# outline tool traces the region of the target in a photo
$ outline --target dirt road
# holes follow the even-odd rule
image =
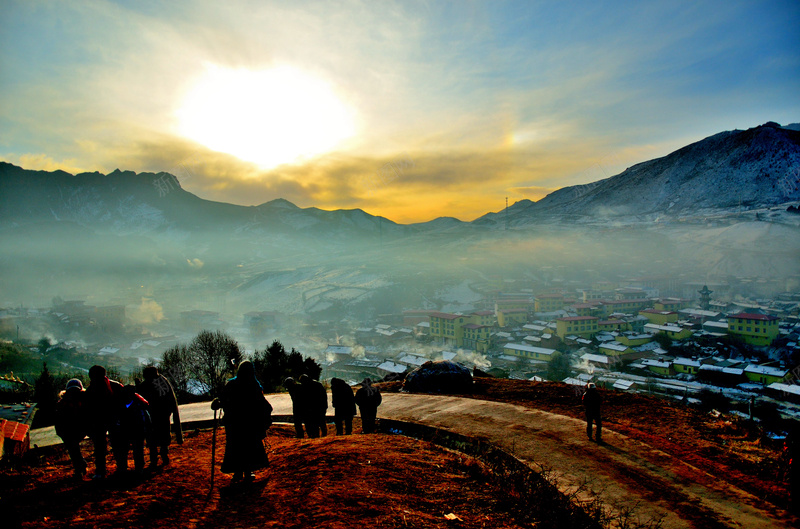
[[[781,512],[750,494],[652,447],[604,428],[604,446],[586,440],[585,424],[579,420],[512,404],[455,397],[402,394],[385,394],[379,413],[380,417],[419,423],[486,440],[536,467],[550,469],[557,475],[559,486],[566,491],[571,491],[585,483],[599,493],[604,502],[617,509],[635,507],[635,514],[642,520],[663,518],[663,528],[730,528],[770,528],[791,527],[792,521]],[[182,422],[210,419],[213,415],[207,402],[180,407]],[[286,394],[267,396],[277,415],[291,415],[291,402]],[[32,442],[42,446],[53,442],[52,432],[44,429],[33,431]]]

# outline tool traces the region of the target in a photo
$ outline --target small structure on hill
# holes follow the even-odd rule
[[[469,369],[457,363],[450,361],[428,361],[407,375],[402,387],[403,391],[414,393],[471,393],[473,386],[472,376]]]

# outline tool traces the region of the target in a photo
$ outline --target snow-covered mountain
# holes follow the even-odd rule
[[[592,183],[559,189],[536,202],[525,200],[516,203],[505,212],[490,213],[474,221],[479,224],[505,224],[506,220],[514,227],[552,217],[562,220],[635,218],[649,220],[666,217],[703,216],[720,212],[773,206],[800,200],[800,133],[796,124],[783,127],[770,121],[764,125],[743,131],[738,130],[719,133],[687,146],[664,157],[634,165],[618,175]]]

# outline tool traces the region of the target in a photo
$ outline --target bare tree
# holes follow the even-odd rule
[[[164,376],[168,378],[176,393],[179,400],[184,401],[189,391],[190,368],[191,362],[191,355],[187,346],[183,344],[178,344],[165,351],[158,366],[159,370]]]
[[[225,384],[227,377],[232,374],[236,366],[242,361],[244,356],[237,342],[229,335],[221,331],[211,331],[203,330],[193,339],[188,348],[190,355],[190,372],[193,377],[208,388],[209,393],[212,398],[219,396]]]

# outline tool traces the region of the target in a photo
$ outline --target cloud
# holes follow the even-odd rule
[[[199,269],[203,267],[204,266],[204,262],[197,258],[193,258],[195,259],[187,259],[187,261],[188,265],[192,268]]]

